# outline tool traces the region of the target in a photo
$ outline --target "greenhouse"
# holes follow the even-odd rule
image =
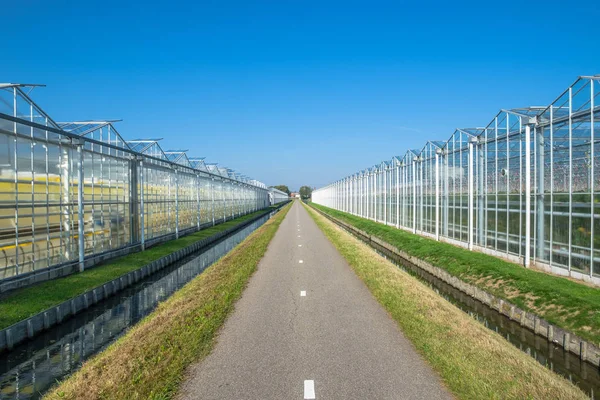
[[[279,204],[285,202],[289,200],[289,195],[286,193],[273,187],[270,187],[269,190],[270,201],[272,205]]]
[[[313,192],[313,202],[419,234],[510,259],[528,267],[532,265],[559,274],[600,283],[600,105],[600,76],[581,76],[548,106],[500,110],[485,127],[456,129],[447,141],[429,141],[420,149],[414,149],[346,177]]]
[[[57,123],[30,98],[29,94],[36,85],[0,84],[0,180],[1,188],[0,239],[0,281],[14,279],[51,268],[81,269],[109,256],[142,249],[156,243],[264,208],[269,205],[269,190],[261,182],[242,176],[227,168],[204,162],[204,158],[188,157],[187,150],[162,150],[159,138],[125,140],[115,128],[115,121],[83,121]]]

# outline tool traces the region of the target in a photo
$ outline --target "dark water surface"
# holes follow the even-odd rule
[[[495,331],[516,347],[556,373],[565,377],[589,395],[591,399],[599,399],[600,387],[600,368],[582,360],[562,347],[549,341],[545,338],[534,334],[531,330],[523,327],[517,322],[512,320],[481,302],[464,293],[429,273],[403,259],[381,246],[362,237],[354,235],[371,246],[384,257],[427,284],[441,296],[481,323],[489,329]]]
[[[269,219],[272,213],[233,233],[210,247],[188,257],[162,270],[71,318],[31,340],[16,347],[12,351],[0,354],[0,399],[38,399],[59,380],[64,378],[80,368],[84,361],[107,347],[145,316],[152,312],[156,306],[201,273],[209,266],[228,252]]]

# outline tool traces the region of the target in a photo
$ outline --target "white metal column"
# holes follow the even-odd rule
[[[383,208],[383,221],[386,226],[387,224],[387,177],[388,169],[386,166],[383,170],[383,175],[382,173],[383,179]]]
[[[369,203],[370,199],[370,177],[368,172],[365,177],[365,218],[369,218],[371,207]]]
[[[400,208],[399,183],[400,166],[398,162],[396,162],[396,214],[396,228],[399,228],[400,224]]]
[[[83,146],[83,142],[77,143],[78,165],[78,235],[79,271],[83,273],[85,266],[84,260],[85,254],[85,247],[84,224],[84,172],[83,163],[84,159]]]
[[[531,127],[529,123],[525,127],[525,181],[525,195],[526,199],[525,204],[525,259],[524,261],[525,267],[530,267],[531,235]]]
[[[351,212],[350,204],[351,198],[350,188],[351,182],[350,178],[346,178],[346,194],[345,192],[346,198],[346,212],[349,213]]]
[[[175,215],[175,238],[178,239],[179,237],[179,201],[178,203],[179,197],[179,184],[178,171],[175,167],[174,171],[175,177]]]
[[[374,221],[378,221],[378,202],[377,193],[379,176],[378,171],[377,169],[375,173],[374,186],[375,184],[374,191]]]
[[[591,112],[590,117],[590,172],[589,170],[590,178],[590,184],[591,202],[594,202],[595,190],[595,156],[594,146],[595,136],[595,112]],[[590,252],[591,256],[590,261],[590,270],[589,277],[593,277],[594,272],[595,254],[594,242],[595,238],[594,218],[594,212],[592,212],[590,224]],[[594,85],[595,81],[592,79],[590,82],[590,110],[595,110],[594,106],[595,90]]]
[[[214,179],[215,178],[211,177],[210,184],[211,200],[212,220],[212,224],[214,227],[215,223],[215,209],[214,186]]]
[[[472,138],[469,140],[468,147],[469,152],[468,159],[468,219],[468,246],[469,250],[473,250],[473,219],[474,215],[473,210],[474,195],[473,190],[474,185],[473,156],[473,150],[474,144]]]
[[[223,212],[223,222],[225,222],[227,221],[226,217],[227,209],[226,203],[225,186],[225,181],[223,180],[221,180],[220,187],[220,191],[222,196]],[[259,193],[257,188],[257,196],[258,198],[260,191]]]
[[[197,214],[196,223],[197,231],[198,229],[199,231],[201,222],[200,221],[201,216],[200,201],[200,178],[198,174],[196,174],[196,190]]]
[[[350,181],[350,194],[351,192],[350,201],[350,210],[351,214],[355,215],[356,214],[355,207],[355,177],[353,176]]]
[[[362,176],[359,176],[359,202],[360,200],[359,209],[359,216],[363,217],[363,186],[364,176],[360,175]]]
[[[417,196],[417,191],[416,170],[416,159],[413,159],[412,165],[413,195],[413,233],[417,234],[416,233],[417,219],[417,204],[416,200]]]
[[[485,220],[486,222],[485,193],[485,161],[487,145],[486,143],[479,143],[477,146],[477,172],[477,183],[478,187],[477,200],[478,201],[477,236],[478,244],[485,247],[486,243],[486,227]]]
[[[144,175],[144,169],[143,160],[140,156],[139,160],[139,164],[138,168],[139,174],[140,198],[139,200],[140,202],[140,234],[141,250],[144,251],[145,249],[145,205],[144,198],[145,192],[144,188],[145,184]]]
[[[439,242],[439,236],[440,210],[440,178],[439,155],[439,151],[436,151],[435,158],[435,237]]]
[[[421,155],[418,160],[419,170],[419,194],[420,192],[419,199],[419,230],[424,231],[423,223],[424,215],[424,191],[423,168],[423,160]]]
[[[447,151],[443,158],[444,174],[445,177],[444,182],[443,200],[444,198],[443,207],[444,211],[443,226],[443,235],[448,237],[449,233],[448,231],[449,227],[449,173],[448,160],[448,156]]]
[[[407,181],[408,167],[405,162],[403,162],[402,171],[402,200],[403,198],[402,205],[402,226],[408,229],[408,223],[407,219],[408,211],[408,185]]]

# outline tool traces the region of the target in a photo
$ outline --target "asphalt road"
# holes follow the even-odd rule
[[[452,399],[438,377],[418,354],[393,321],[357,277],[346,262],[315,224],[300,204],[296,202],[284,220],[232,315],[226,322],[213,351],[206,359],[190,368],[178,397],[184,399]]]

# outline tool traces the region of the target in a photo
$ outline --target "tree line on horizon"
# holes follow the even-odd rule
[[[312,194],[312,190],[314,190],[309,186],[301,186],[299,190],[299,193],[302,199],[310,199]],[[288,194],[289,197],[292,193],[287,185],[276,185],[272,187]]]

